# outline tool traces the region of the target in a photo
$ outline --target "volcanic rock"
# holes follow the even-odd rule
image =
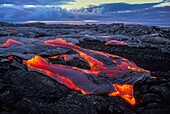
[[[92,25],[65,25],[37,23],[29,24],[18,24],[0,23],[0,44],[5,43],[9,38],[18,41],[23,42],[24,44],[0,48],[0,91],[1,113],[57,113],[61,114],[66,113],[116,113],[114,114],[132,113],[147,114],[145,113],[156,114],[169,114],[170,104],[169,98],[170,92],[170,80],[169,75],[170,71],[169,67],[170,59],[169,51],[170,43],[169,39],[170,37],[170,28],[151,26],[136,25],[114,24],[104,25],[106,24]],[[91,68],[87,61],[80,58],[78,53],[68,48],[60,47],[55,47],[48,45],[44,45],[43,42],[47,40],[53,40],[59,37],[64,39],[68,42],[71,42],[83,48],[101,51],[127,58],[128,59],[135,62],[138,66],[151,71],[152,78],[141,78],[143,77],[147,77],[145,73],[128,72],[126,77],[122,80],[119,78],[105,78],[114,82],[120,81],[122,83],[128,82],[132,84],[135,80],[134,93],[136,101],[136,105],[132,106],[126,101],[120,97],[110,96],[106,94],[94,95],[89,95],[83,94],[79,91],[72,90],[52,79],[41,71],[39,72],[35,70],[30,71],[28,67],[23,62],[23,60],[28,60],[38,55],[51,64],[55,64],[66,65],[70,67],[77,67],[81,69],[90,70]],[[124,41],[128,46],[120,45],[106,45],[104,44],[111,40]],[[105,60],[106,66],[115,66],[108,63],[109,60],[104,57],[94,54],[96,58],[102,61]],[[64,56],[57,58],[50,58],[50,57],[63,54],[68,54],[67,61],[65,61]],[[106,76],[101,72],[100,77]],[[119,63],[120,59],[114,59]],[[89,53],[91,57],[93,54]]]

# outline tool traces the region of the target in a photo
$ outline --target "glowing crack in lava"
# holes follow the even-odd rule
[[[8,39],[5,43],[0,45],[0,47],[7,47],[16,45],[21,44],[25,44],[23,43],[12,39]]]
[[[6,32],[12,32],[10,33],[14,32],[18,32],[15,30],[6,30]]]
[[[42,57],[40,56],[36,56],[33,58],[29,60],[24,60],[24,63],[32,70],[38,71],[43,73],[56,80],[60,83],[63,84],[69,88],[72,89],[81,91],[84,94],[107,94],[110,96],[119,96],[126,100],[128,102],[133,105],[137,104],[133,95],[133,84],[134,84],[150,76],[148,71],[138,67],[132,62],[131,62],[124,58],[114,55],[102,52],[86,49],[82,48],[71,43],[69,43],[64,40],[60,38],[57,38],[59,39],[45,41],[44,44],[59,47],[68,48],[78,53],[78,55],[74,55],[70,57],[69,54],[63,54],[51,57],[52,58],[63,57],[66,62],[68,58],[69,59],[73,59],[76,58],[83,59],[91,66],[90,70],[76,67],[56,64],[53,64],[49,62]]]
[[[120,46],[118,45],[127,46],[127,43],[126,43],[122,41],[115,40],[111,40],[105,43],[106,47],[108,45],[115,45]]]

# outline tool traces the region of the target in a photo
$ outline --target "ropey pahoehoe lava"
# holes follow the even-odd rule
[[[134,106],[136,103],[134,96],[133,85],[141,82],[150,76],[150,72],[141,68],[137,67],[136,64],[124,58],[114,55],[102,52],[82,48],[61,38],[56,39],[43,41],[45,42],[40,44],[44,46],[49,46],[54,48],[63,48],[69,51],[72,50],[77,54],[70,54],[66,52],[53,54],[52,55],[45,53],[46,57],[43,57],[44,53],[36,54],[31,50],[31,46],[40,45],[34,42],[30,43],[17,41],[10,39],[5,43],[1,44],[0,48],[11,49],[12,45],[16,47],[22,45],[27,52],[16,52],[18,53],[12,52],[2,56],[8,56],[8,58],[13,59],[12,55],[13,56],[19,56],[23,59],[23,63],[27,65],[28,69],[32,71],[40,72],[48,76],[71,89],[78,90],[85,94],[108,94],[108,96],[119,96]],[[89,64],[90,69],[86,69],[80,68],[74,66],[70,66],[59,64],[53,64],[49,59],[62,58],[65,61],[72,60],[76,58],[85,62]],[[27,53],[34,57],[27,59],[22,56],[22,55]]]

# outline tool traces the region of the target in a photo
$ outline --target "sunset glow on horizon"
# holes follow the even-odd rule
[[[70,2],[67,4],[62,5],[62,6],[60,7],[65,8],[69,10],[74,9],[78,9],[83,7],[86,8],[90,5],[94,5],[97,6],[103,4],[117,3],[121,3],[119,2],[123,3],[136,4],[151,3],[157,3],[163,1],[161,0],[137,0],[139,1],[133,0],[77,0],[74,2]]]

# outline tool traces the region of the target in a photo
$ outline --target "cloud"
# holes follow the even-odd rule
[[[121,2],[131,4],[139,4],[154,3],[158,3],[164,1],[162,0],[75,0],[75,2],[71,2],[68,4],[64,4],[60,7],[65,8],[70,10],[71,9],[79,9],[83,7],[85,7],[85,8],[89,6],[89,5],[93,5],[98,6],[102,4],[106,4],[119,3]]]
[[[64,19],[68,19],[72,18],[73,14],[72,16],[72,13],[71,13],[66,10],[59,7],[56,7],[52,8],[39,8],[31,14],[26,17],[30,20],[57,20]]]
[[[107,16],[108,16],[114,13],[114,14],[117,13],[122,13],[135,12],[149,9],[153,8],[155,6],[161,4],[159,3],[153,3],[139,4],[135,4],[119,3],[113,3],[109,4],[104,4],[97,6],[92,6],[92,5],[86,8],[82,8],[77,10],[76,9],[74,10],[69,10],[72,12],[80,14],[83,13],[87,14],[87,13],[91,14],[89,13],[94,14],[101,14]]]
[[[163,3],[152,3],[138,4],[118,3],[112,3],[110,4],[102,4],[98,6],[90,5],[89,7],[76,10],[67,10],[62,8],[55,5],[8,5],[10,4],[6,5],[8,6],[0,5],[0,21],[13,22],[17,21],[42,20],[42,21],[47,20],[94,20],[113,21],[130,22],[134,22],[157,23],[161,23],[170,24],[169,19],[170,21],[170,6],[158,7],[153,7]]]
[[[0,21],[13,22],[25,21],[34,20],[53,20],[70,19],[75,17],[68,11],[59,7],[51,7],[47,8],[49,7],[44,8],[40,7],[32,8],[26,8],[20,9],[12,7],[0,7]]]
[[[68,2],[72,2],[75,0],[0,0],[0,4],[7,4],[22,5],[56,5],[67,4]]]
[[[167,0],[163,2],[153,7],[159,7],[170,6],[170,0]]]
[[[153,7],[154,6],[160,4],[158,3],[153,3],[139,4],[134,4],[120,3],[116,3],[114,4],[105,4],[98,6],[100,7],[104,7],[105,11],[104,9],[105,12],[116,11],[133,10],[140,10]]]

